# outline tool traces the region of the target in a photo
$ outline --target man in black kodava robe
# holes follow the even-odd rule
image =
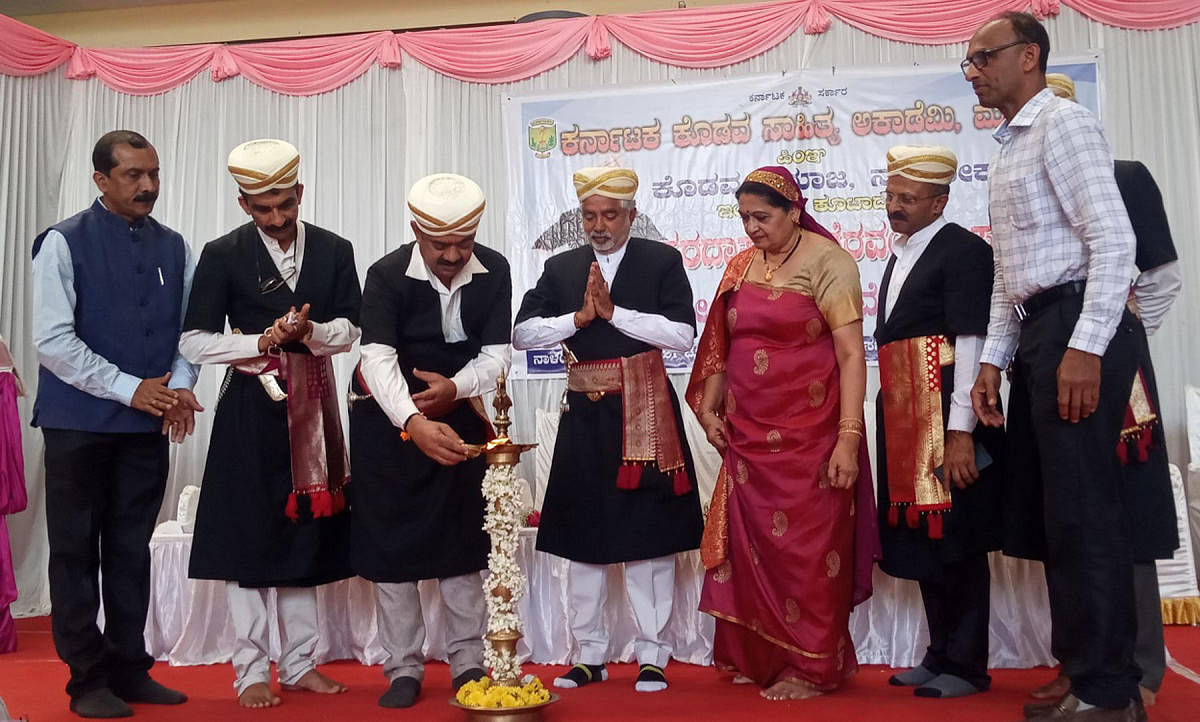
[[[479,185],[460,175],[441,173],[421,178],[411,189],[408,201],[416,240],[384,256],[369,269],[362,299],[362,360],[352,382],[351,450],[355,481],[351,486],[353,563],[356,573],[376,583],[378,628],[385,653],[384,672],[391,685],[378,701],[385,708],[408,707],[416,703],[423,682],[425,629],[417,581],[439,579],[447,652],[454,689],[483,676],[483,635],[486,610],[480,571],[486,567],[490,540],[483,529],[485,506],[481,487],[485,471],[485,458],[466,459],[462,443],[482,444],[491,437],[491,428],[479,397],[493,388],[510,363],[511,274],[506,259],[499,253],[476,242],[475,235],[486,201]]]
[[[298,183],[299,155],[292,143],[266,138],[243,143],[230,152],[228,167],[240,189],[239,204],[252,220],[204,246],[193,283],[179,350],[194,364],[228,364],[219,396],[197,511],[189,569],[191,578],[223,580],[237,640],[232,658],[240,704],[245,707],[270,707],[282,701],[270,688],[270,617],[278,617],[281,649],[276,672],[283,689],[338,693],[346,688],[315,669],[318,644],[316,586],[349,577],[349,519],[341,486],[349,479],[330,356],[348,351],[359,335],[357,325],[361,293],[350,241],[298,218],[304,187]]]
[[[894,576],[919,581],[931,641],[920,666],[889,678],[892,685],[914,686],[917,697],[958,697],[989,689],[987,669],[990,577],[987,553],[1000,547],[1000,476],[1004,432],[978,424],[969,400],[987,327],[992,283],[992,252],[985,240],[942,217],[958,164],[953,152],[941,146],[896,146],[888,152],[888,183],[885,196],[889,223],[898,235],[883,280],[875,338],[880,349],[881,394],[877,403],[878,504],[883,555],[879,568]],[[905,377],[896,358],[920,344],[936,349],[941,363],[927,376]],[[922,457],[922,438],[932,438],[942,452]],[[928,393],[932,414],[919,413],[921,395]],[[938,499],[921,498],[931,490]],[[925,358],[915,352],[918,367]]]
[[[569,365],[567,403],[561,418],[539,526],[537,549],[568,559],[573,633],[580,647],[578,663],[555,681],[555,686],[571,688],[606,679],[610,651],[604,622],[608,564],[624,563],[626,589],[640,630],[635,649],[641,669],[634,688],[640,691],[658,691],[667,687],[664,671],[672,649],[663,638],[673,602],[675,553],[698,548],[703,526],[693,464],[683,431],[678,398],[666,379],[661,350],[689,350],[694,340],[695,318],[691,290],[679,252],[665,244],[629,236],[637,212],[633,202],[638,178],[632,171],[616,168],[587,168],[575,173],[574,182],[590,244],[549,258],[537,285],[524,296],[512,338],[517,349],[544,348],[562,343],[577,366]],[[629,453],[636,440],[628,430],[623,397],[646,389],[608,388],[585,375],[638,362],[653,365],[652,381],[671,402],[654,421],[659,446],[646,455]]]

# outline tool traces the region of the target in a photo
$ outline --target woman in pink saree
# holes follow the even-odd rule
[[[737,192],[741,219],[754,246],[731,259],[710,309],[686,396],[711,442],[725,457],[711,504],[701,551],[707,570],[699,609],[716,617],[714,660],[719,667],[736,672],[735,682],[759,683],[767,699],[803,699],[836,689],[858,666],[847,626],[851,607],[869,596],[871,567],[878,554],[878,537],[863,422],[866,369],[862,333],[862,299],[856,263],[804,209],[805,201],[791,173],[783,167],[765,167],[750,173]]]

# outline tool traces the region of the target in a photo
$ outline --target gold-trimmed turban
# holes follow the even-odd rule
[[[958,163],[955,153],[945,146],[918,146],[898,145],[892,147],[887,154],[887,177],[898,175],[915,181],[940,185],[949,185],[957,175]]]
[[[633,170],[611,167],[588,167],[576,171],[572,178],[579,202],[594,195],[598,195],[619,200],[634,200],[639,182],[636,174]]]
[[[274,139],[259,139],[245,142],[234,148],[229,154],[227,165],[229,171],[243,192],[249,195],[257,195],[268,191],[293,187],[297,184],[300,158],[298,151],[290,142]]]
[[[1047,88],[1048,86],[1056,96],[1072,101],[1076,101],[1075,85],[1073,80],[1070,76],[1060,73],[1050,73],[1046,75]]]
[[[468,235],[476,231],[486,204],[485,196],[479,185],[469,178],[451,173],[438,173],[426,176],[414,183],[408,194],[408,206],[417,225],[423,233],[436,237],[452,235]]]

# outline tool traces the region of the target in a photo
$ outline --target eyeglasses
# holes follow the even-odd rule
[[[890,192],[885,192],[881,195],[886,203],[890,203],[895,202],[904,207],[911,207],[921,200],[926,200],[937,197],[941,194],[922,196],[915,196],[908,194],[894,194]]]
[[[269,294],[278,290],[285,285],[288,279],[292,278],[296,274],[293,268],[285,277],[280,274],[276,268],[271,268],[274,272],[264,277],[262,268],[261,259],[256,254],[256,268],[258,280],[258,289],[260,293],[264,295]]]
[[[986,67],[991,56],[1000,51],[1017,45],[1030,44],[1029,41],[1019,39],[1006,44],[992,48],[978,50],[960,63],[960,68],[965,77],[969,67],[972,65],[977,69],[981,70]]]

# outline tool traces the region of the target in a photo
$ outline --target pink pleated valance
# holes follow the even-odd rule
[[[208,70],[214,82],[242,74],[258,85],[283,94],[312,95],[327,92],[352,81],[374,64],[392,68],[400,67],[404,54],[440,73],[471,83],[507,83],[531,77],[562,64],[581,50],[597,62],[610,56],[613,39],[654,61],[681,67],[712,68],[735,64],[768,51],[799,30],[812,35],[827,31],[834,18],[873,35],[899,41],[936,45],[965,41],[984,20],[1005,10],[1031,10],[1040,17],[1057,16],[1062,3],[1099,22],[1123,28],[1145,30],[1168,29],[1200,20],[1200,2],[1187,0],[871,0],[798,0],[538,21],[534,23],[397,33],[387,31],[322,38],[233,45],[202,45],[153,48],[82,48],[0,14],[0,73],[23,76],[44,74],[66,63],[69,79],[97,78],[115,90],[140,96],[165,92]]]

